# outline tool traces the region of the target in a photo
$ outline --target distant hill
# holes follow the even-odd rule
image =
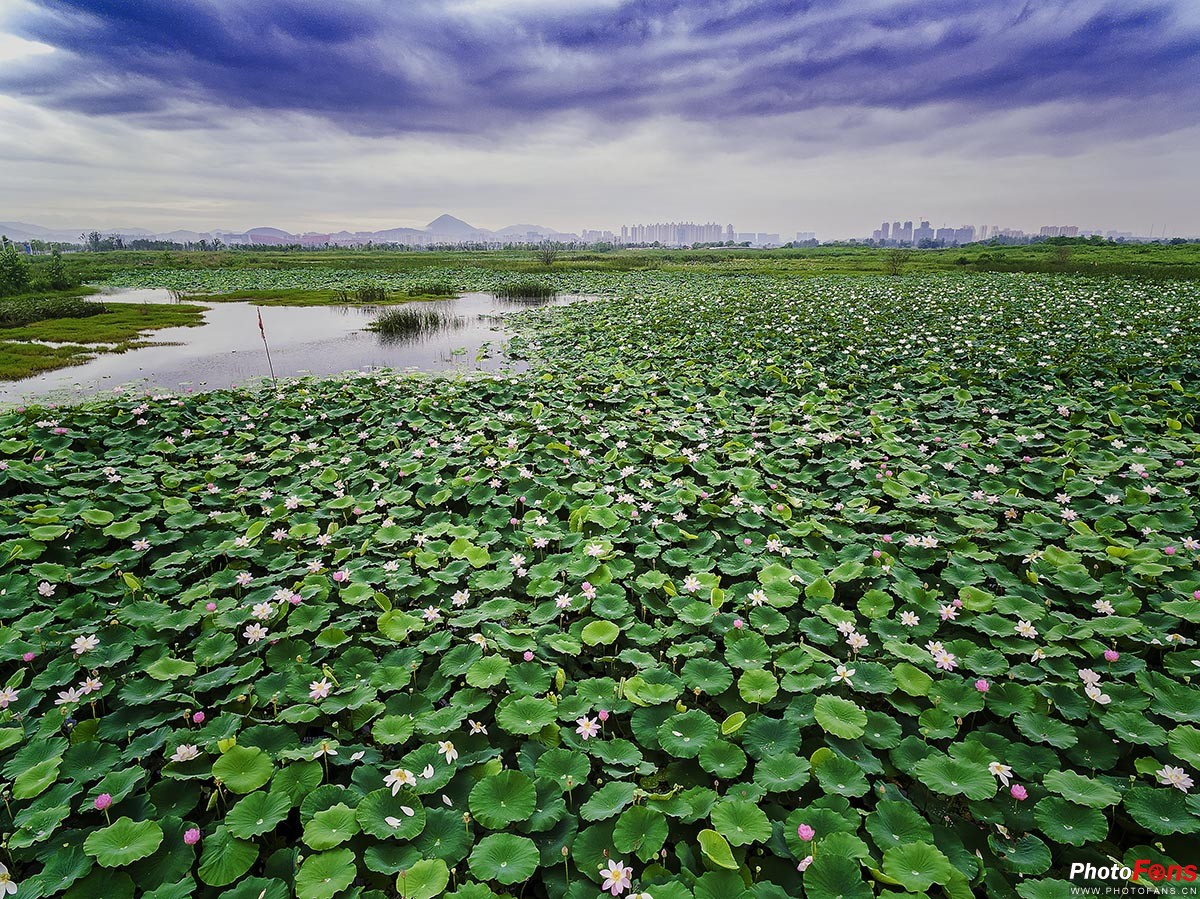
[[[448,214],[443,214],[428,224],[424,230],[433,234],[450,236],[465,239],[470,239],[484,232],[478,229],[462,220]]]
[[[495,233],[502,236],[524,237],[526,234],[533,233],[545,235],[552,235],[558,232],[554,229],[535,224],[521,224],[519,223],[499,229]]]
[[[87,227],[72,229],[54,229],[23,222],[0,222],[0,232],[14,241],[24,242],[34,240],[79,244],[81,235],[98,229],[102,235],[119,234],[128,240],[141,238],[186,243],[218,239],[226,244],[297,245],[318,246],[327,243],[342,245],[381,243],[422,244],[463,241],[521,242],[532,234],[536,239],[553,238],[575,241],[576,236],[537,224],[513,224],[495,231],[479,228],[450,214],[441,214],[424,228],[397,227],[377,231],[345,230],[330,232],[307,232],[300,234],[269,226],[262,226],[236,232],[223,229],[204,231],[180,229],[155,233],[141,228],[96,229]]]

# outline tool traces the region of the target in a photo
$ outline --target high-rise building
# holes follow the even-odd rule
[[[718,243],[733,237],[732,224],[724,228],[715,222],[700,224],[692,222],[668,222],[645,225],[635,225],[623,226],[621,230],[621,242],[628,244],[647,244],[658,243],[670,246],[685,246],[697,243]]]
[[[934,239],[934,231],[927,220],[922,220],[918,228],[913,231],[913,242],[919,245],[922,240],[930,241]]]
[[[893,221],[891,228],[891,234],[893,240],[900,240],[901,224],[899,221]]]
[[[885,241],[889,239],[890,231],[889,223],[885,221],[881,225],[879,232],[879,239]]]
[[[904,224],[898,239],[903,243],[911,243],[913,236],[913,222],[910,220],[904,222]]]

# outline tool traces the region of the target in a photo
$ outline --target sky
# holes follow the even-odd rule
[[[374,0],[0,0],[0,220],[64,227],[232,230],[271,225],[298,232],[421,226],[445,211],[485,229],[530,222],[566,231],[670,220],[717,221],[743,231],[815,231],[822,240],[867,235],[884,220],[926,218],[936,225],[992,224],[1029,230],[1048,224],[1200,236],[1200,2],[1193,0],[734,0]]]

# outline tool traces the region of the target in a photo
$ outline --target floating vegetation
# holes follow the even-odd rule
[[[28,896],[408,897],[622,899],[1063,896],[1072,861],[1151,858],[1159,871],[1196,861],[1200,767],[1200,501],[1200,289],[1195,284],[1014,276],[652,280],[637,274],[637,295],[537,312],[526,327],[541,367],[523,377],[415,378],[385,372],[199,395],[124,395],[100,404],[0,415],[0,764],[7,784],[0,814],[7,870]],[[385,316],[410,333],[445,325],[448,310],[400,308]]]

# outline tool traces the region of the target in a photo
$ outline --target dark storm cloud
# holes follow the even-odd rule
[[[994,0],[895,0],[889,3],[702,0],[589,4],[482,4],[348,0],[336,4],[291,0],[171,0],[41,0],[9,28],[60,50],[0,73],[0,90],[52,108],[102,115],[142,116],[155,127],[216,125],[228,111],[306,113],[359,134],[433,133],[485,134],[575,111],[603,123],[628,122],[662,114],[718,123],[831,107],[865,111],[900,111],[936,104],[956,109],[963,120],[990,110],[1015,110],[1050,102],[1173,106],[1175,128],[1200,121],[1200,30],[1185,14],[1188,0],[998,2]],[[1129,134],[1164,129],[1163,119],[1131,115],[1124,126]]]

